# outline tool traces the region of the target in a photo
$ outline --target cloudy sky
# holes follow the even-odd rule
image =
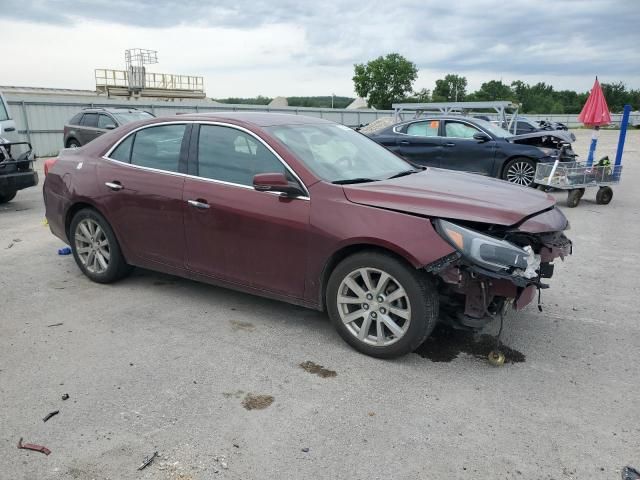
[[[0,72],[0,85],[94,89],[94,68],[124,69],[124,49],[137,47],[158,50],[159,64],[148,67],[150,71],[204,76],[208,97],[240,96],[353,95],[353,63],[361,63],[390,52],[398,52],[417,64],[420,73],[414,89],[433,88],[435,80],[450,72],[466,75],[472,91],[489,79],[544,81],[557,87],[588,91],[596,74],[604,83],[621,80],[634,88],[640,88],[640,0],[385,0],[269,0],[52,0],[46,1],[0,0],[0,29],[2,41]]]

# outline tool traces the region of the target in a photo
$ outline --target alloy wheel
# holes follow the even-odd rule
[[[408,330],[411,319],[411,307],[408,295],[404,288],[394,277],[383,271],[375,268],[359,268],[346,276],[342,281],[338,289],[337,300],[338,312],[342,321],[350,333],[359,340],[367,344],[375,346],[388,346],[398,341]]]
[[[535,172],[535,168],[529,163],[524,161],[520,161],[512,164],[509,168],[507,172],[506,178],[509,182],[525,186],[529,186],[533,183]]]
[[[77,255],[81,263],[89,272],[99,274],[105,272],[108,268],[111,255],[111,251],[108,239],[104,231],[96,221],[90,218],[85,218],[78,223],[75,233],[75,242]]]

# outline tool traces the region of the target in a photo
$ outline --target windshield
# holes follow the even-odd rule
[[[118,121],[120,125],[123,125],[131,122],[153,118],[153,115],[146,112],[140,111],[128,111],[130,112],[125,112],[111,113]]]
[[[411,165],[365,136],[343,125],[331,124],[308,124],[306,125],[281,125],[264,128],[277,138],[302,160],[317,176],[329,182],[348,182],[357,183],[385,179],[414,169]]]
[[[497,125],[493,123],[480,119],[475,118],[474,121],[476,124],[490,133],[495,137],[501,138],[505,138],[513,136],[513,134]]]

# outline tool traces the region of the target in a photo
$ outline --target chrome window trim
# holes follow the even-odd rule
[[[425,119],[421,118],[397,126],[393,129],[394,133],[410,137],[431,138],[440,138],[445,139],[447,138],[463,140],[473,140],[473,138],[461,137],[435,136],[434,137],[410,135],[402,132],[398,132],[397,129],[401,128],[402,126],[417,122],[422,121],[457,122],[465,124],[489,136],[493,140],[494,140],[493,136],[486,131],[481,127],[474,125],[467,121],[462,119],[444,119],[438,118],[428,119],[430,118]],[[445,125],[445,134],[446,132],[446,123]]]
[[[233,128],[241,131],[256,139],[270,151],[294,177],[302,187],[306,194],[306,196],[290,197],[303,200],[310,200],[310,195],[307,187],[296,173],[277,152],[260,137],[246,128],[236,125],[222,122],[190,120],[184,121],[172,121],[160,122],[142,126],[131,131],[126,135],[119,139],[101,158],[108,161],[134,168],[199,180],[257,191],[252,186],[192,175],[178,172],[174,172],[136,165],[111,158],[109,156],[116,148],[130,136],[141,130],[158,126],[181,124],[185,125],[190,124],[219,126]],[[281,195],[277,192],[263,192],[274,194]]]

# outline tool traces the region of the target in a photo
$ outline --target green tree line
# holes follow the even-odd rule
[[[328,96],[299,96],[287,97],[288,105],[295,107],[331,108],[333,98],[333,108],[343,109],[353,102],[354,98],[343,96]],[[215,99],[218,103],[235,104],[266,105],[272,101],[272,98],[260,96],[249,98],[232,97],[221,99]]]

